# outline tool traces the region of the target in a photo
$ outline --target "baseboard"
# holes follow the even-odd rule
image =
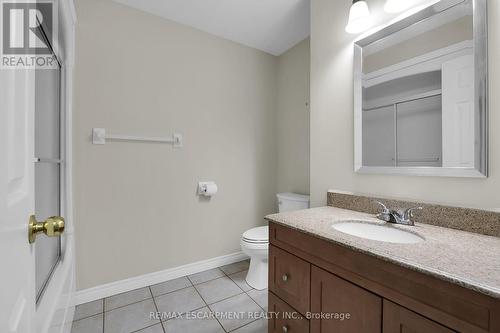
[[[242,252],[235,253],[213,258],[156,272],[130,278],[105,284],[98,286],[82,290],[76,292],[75,297],[75,305],[78,305],[136,289],[152,285],[196,273],[241,261],[249,258]]]

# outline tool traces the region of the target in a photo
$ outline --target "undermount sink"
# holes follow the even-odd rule
[[[368,222],[358,221],[346,221],[333,224],[332,227],[336,230],[351,235],[367,239],[392,243],[408,244],[421,242],[425,240],[424,238],[414,233],[399,229],[391,225],[385,225]]]

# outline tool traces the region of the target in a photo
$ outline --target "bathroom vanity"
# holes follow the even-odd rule
[[[358,333],[385,332],[425,333],[438,332],[500,332],[500,213],[427,204],[415,216],[416,225],[394,225],[375,218],[378,206],[372,198],[328,193],[328,206],[267,216],[269,223],[269,332],[349,332]],[[487,0],[441,0],[356,40],[353,45],[354,61],[354,172],[366,174],[435,176],[484,178],[488,176],[488,121]],[[411,210],[396,214],[394,209],[415,207],[415,203],[391,200],[379,216],[386,221],[410,223]]]
[[[422,332],[500,332],[500,238],[419,223],[414,226],[389,225],[377,219],[371,214],[333,207],[323,207],[267,216],[270,223],[269,278],[269,332]],[[337,230],[334,226],[345,221],[360,221],[367,224],[391,228],[417,235],[422,241],[406,243],[389,242],[354,236]]]

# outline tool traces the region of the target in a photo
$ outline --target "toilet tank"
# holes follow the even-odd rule
[[[277,193],[279,212],[284,212],[298,210],[305,209],[309,208],[309,195],[305,195],[293,193]]]

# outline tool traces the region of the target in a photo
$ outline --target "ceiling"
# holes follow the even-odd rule
[[[171,20],[256,49],[275,55],[281,54],[308,36],[310,32],[310,0],[113,0],[116,2]]]

